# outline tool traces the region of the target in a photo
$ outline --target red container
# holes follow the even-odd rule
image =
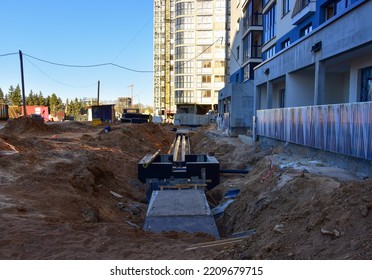
[[[27,116],[30,116],[34,114],[39,115],[43,117],[44,121],[48,121],[49,119],[49,111],[47,106],[26,106],[26,112]],[[23,113],[23,107],[22,109],[22,115]]]

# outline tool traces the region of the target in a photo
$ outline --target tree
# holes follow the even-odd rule
[[[45,98],[44,98],[42,93],[40,90],[39,93],[37,96],[37,104],[35,105],[44,106],[45,106]]]
[[[31,106],[33,105],[37,105],[36,102],[35,95],[32,90],[31,90],[29,94],[26,98],[26,104]]]
[[[71,99],[68,104],[67,111],[67,115],[74,115],[74,103]]]
[[[0,104],[4,104],[5,103],[5,99],[4,94],[1,88],[0,89]]]
[[[15,95],[14,94],[14,90],[15,91],[14,87],[11,85],[8,90],[8,92],[7,97],[6,95],[8,101],[11,101],[11,96]],[[11,105],[13,105],[12,103]]]
[[[11,105],[17,106],[21,106],[22,100],[21,91],[19,85],[17,85],[17,86],[14,90],[13,86],[10,86],[8,94],[9,102],[10,100]]]
[[[80,115],[80,110],[81,106],[78,99],[76,98],[75,98],[73,106],[73,115],[77,116]]]
[[[57,96],[54,92],[52,95],[47,97],[45,102],[48,107],[49,105],[50,110],[50,114],[55,116],[56,114],[56,112],[61,111],[63,108],[63,103],[61,98],[57,97]]]

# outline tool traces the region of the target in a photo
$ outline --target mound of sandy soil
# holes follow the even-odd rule
[[[45,124],[42,118],[20,117],[21,118],[13,119],[9,120],[5,126],[2,130],[2,133],[19,134],[34,133],[38,133],[53,132],[52,128]]]
[[[129,124],[112,125],[109,133],[104,133],[104,126],[93,127],[88,124],[66,123],[52,124],[54,133],[45,134],[43,129],[36,128],[33,122],[23,130],[12,124],[0,131],[0,142],[14,146],[18,153],[0,157],[0,214],[1,218],[0,259],[176,259],[180,256],[191,259],[195,257],[193,252],[186,252],[185,248],[190,244],[212,240],[210,236],[202,234],[171,233],[153,234],[142,230],[147,208],[145,200],[145,186],[137,180],[137,164],[146,153],[155,153],[159,147],[169,147],[175,135],[169,127],[152,124],[135,125]],[[18,134],[8,133],[10,127]],[[200,257],[208,258],[210,252]],[[16,122],[26,125],[25,120]],[[32,131],[32,133],[21,133],[21,131]]]
[[[231,189],[239,189],[240,193],[226,209],[224,215],[218,221],[220,235],[227,237],[255,230],[254,234],[238,244],[222,250],[214,258],[223,259],[372,259],[372,179],[360,179],[348,170],[337,168],[313,156],[309,159],[305,153],[295,154],[283,144],[265,149],[258,143],[247,145],[235,138],[222,137],[216,130],[207,131],[208,138],[203,141],[198,140],[195,148],[203,150],[207,147],[215,152],[217,157],[226,168],[243,168],[251,170],[248,175],[221,176],[221,184],[211,192],[214,200],[223,199],[223,193]]]
[[[225,200],[224,193],[231,189],[239,189],[240,193],[217,221],[221,236],[229,239],[234,233],[245,232],[253,229],[257,232],[238,243],[188,250],[191,245],[214,241],[213,237],[200,233],[171,232],[158,234],[142,231],[146,213],[145,186],[137,180],[137,165],[144,155],[161,149],[163,153],[168,150],[175,136],[172,126],[149,124],[111,124],[111,132],[105,133],[103,125],[94,127],[86,123],[69,122],[38,125],[26,119],[11,121],[0,132],[0,150],[17,151],[0,157],[0,259],[263,259],[371,259],[372,230],[371,219],[371,180],[347,179],[353,176],[338,177],[314,171],[314,158],[305,158],[289,152],[285,147],[263,148],[259,143],[245,144],[237,138],[224,137],[212,126],[200,128],[190,133],[192,153],[213,153],[220,160],[222,169],[249,169],[249,174],[221,174],[221,184],[207,194],[212,208]],[[326,163],[317,162],[316,166],[323,170],[328,167]],[[307,168],[294,169],[292,161]],[[336,174],[347,174],[347,170],[339,170]]]

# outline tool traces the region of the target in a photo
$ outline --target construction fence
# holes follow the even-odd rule
[[[372,102],[361,102],[359,103],[353,103],[313,106],[260,110],[257,111],[256,122],[256,134],[258,135],[329,151],[361,158],[369,160],[372,160]]]

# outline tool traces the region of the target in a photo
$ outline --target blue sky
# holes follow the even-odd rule
[[[89,65],[105,63],[114,63],[129,68],[142,71],[153,71],[153,0],[147,0],[138,1],[126,0],[1,0],[0,7],[1,12],[0,23],[0,55],[21,51],[25,54],[48,61],[64,64],[77,65]],[[153,72],[141,73],[129,71],[112,66],[107,66],[92,68],[71,68],[52,65],[37,60],[24,55],[25,91],[26,95],[32,90],[37,93],[41,91],[45,97],[55,92],[65,103],[66,98],[97,97],[97,83],[100,79],[100,100],[114,100],[120,97],[130,97],[132,83],[135,104],[139,102],[148,105],[153,105]],[[21,85],[19,54],[7,56],[0,56],[0,88],[7,94],[10,85]]]

